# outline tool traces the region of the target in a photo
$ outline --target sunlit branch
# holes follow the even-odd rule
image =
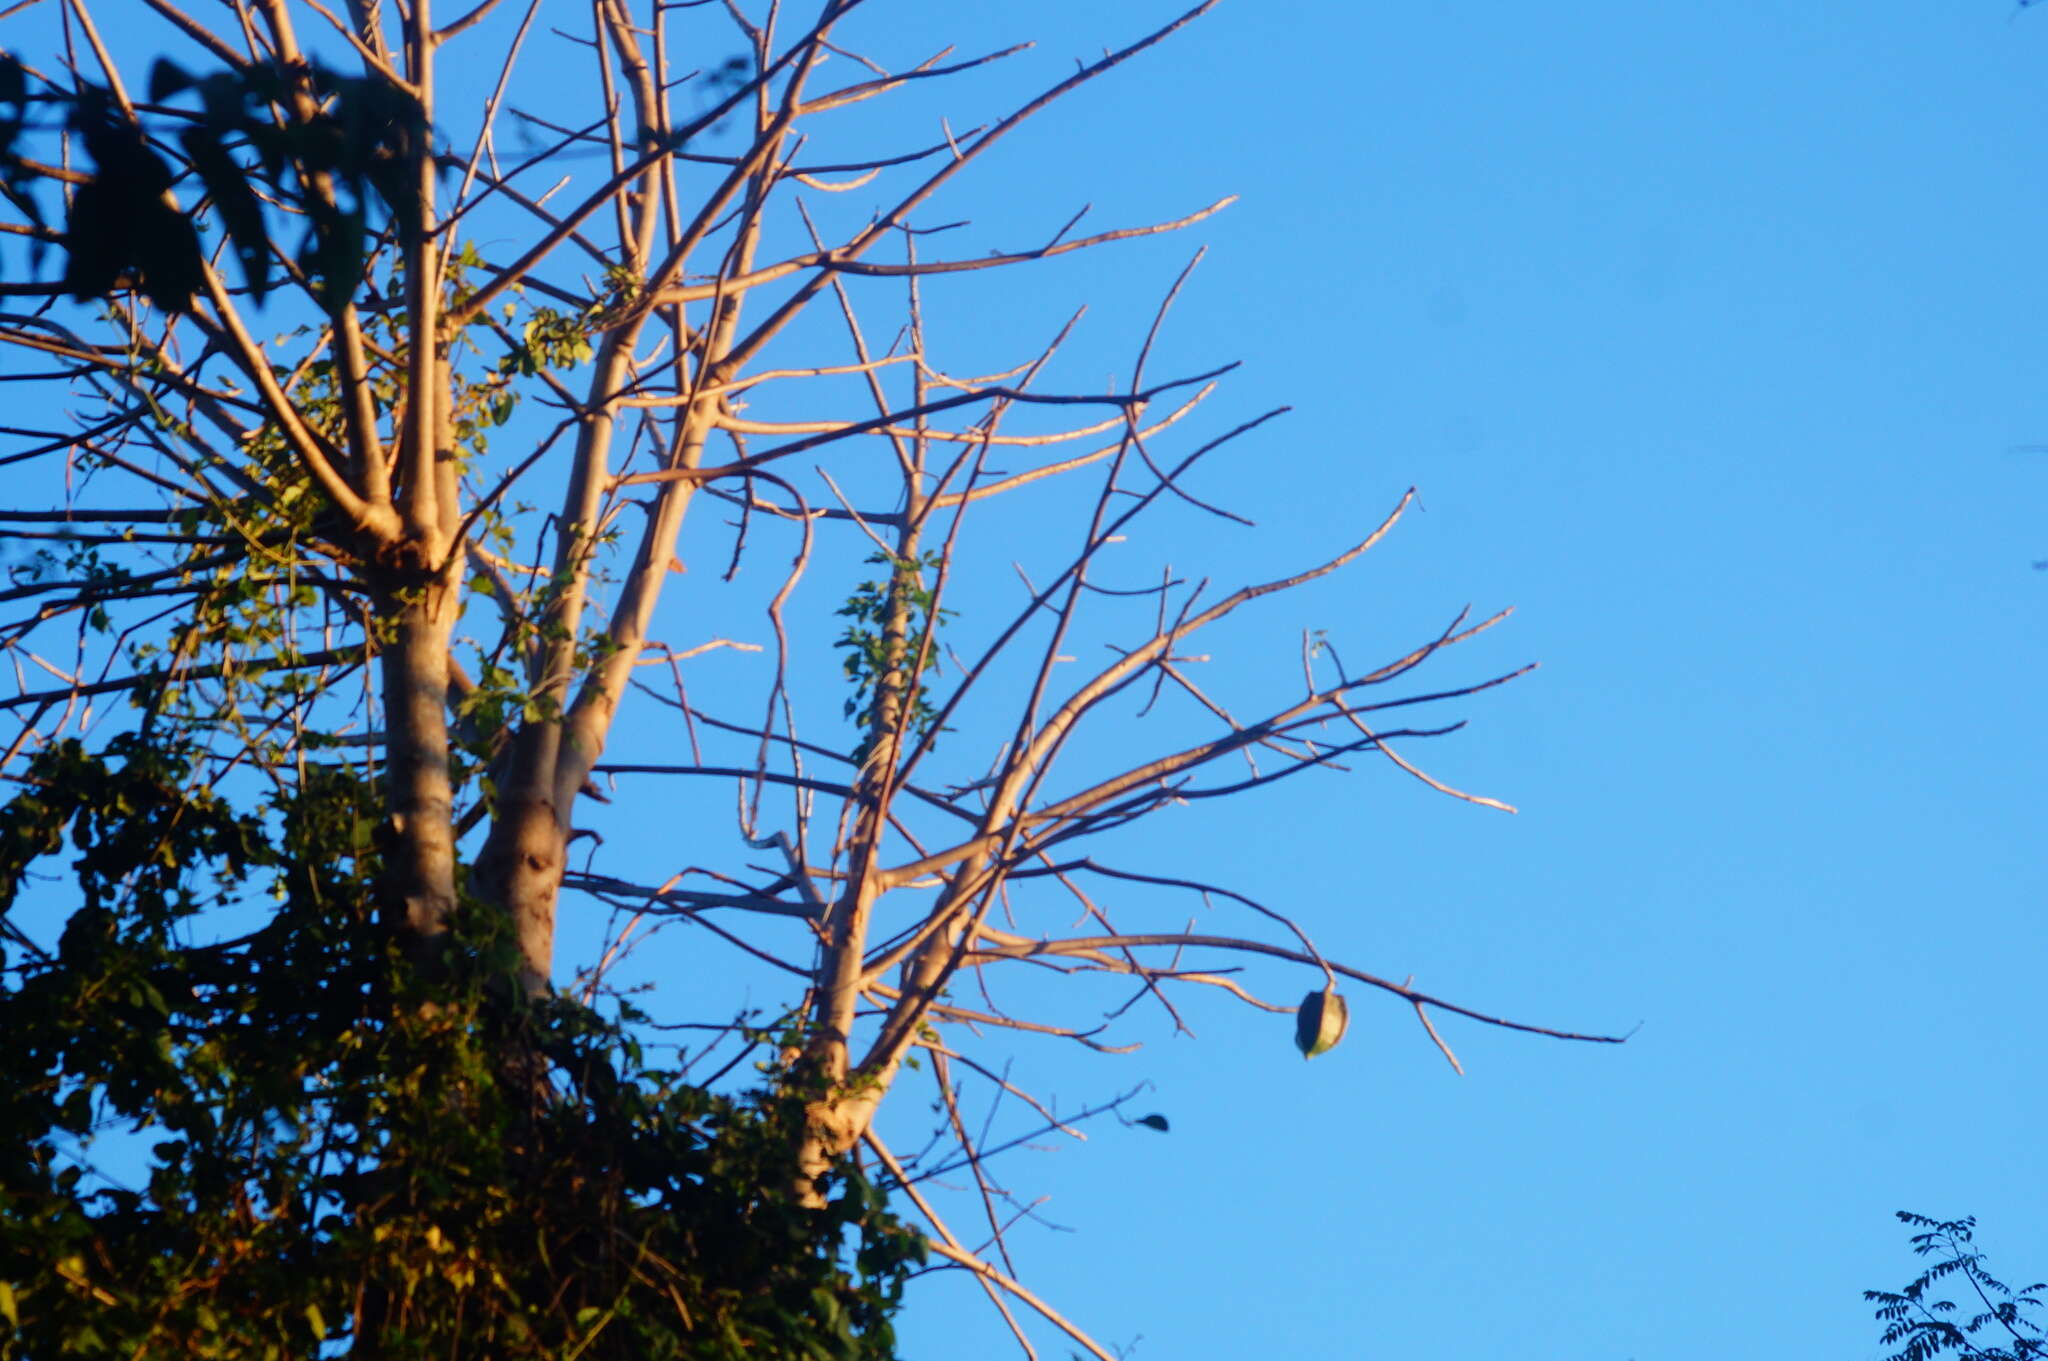
[[[943,67],[934,65],[944,53],[933,57],[906,72],[856,84],[806,102],[799,107],[800,114],[814,114],[865,100],[918,80],[938,78],[971,70],[993,63],[1031,48],[1034,44],[1025,41],[986,55]]]
[[[1139,933],[1104,936],[1038,940],[1018,945],[970,945],[968,955],[978,958],[1023,958],[1079,954],[1113,948],[1162,947],[1207,947],[1268,956],[1319,968],[1323,965],[1305,952],[1245,938],[1193,933]],[[1606,1044],[1623,1044],[1628,1036],[1576,1032],[1535,1025],[1477,1011],[1434,995],[1331,960],[1327,966],[1336,973],[1415,1003],[1500,1028],[1565,1040]]]
[[[230,663],[210,664],[159,670],[40,692],[28,692],[0,698],[0,710],[112,693],[129,692],[166,685],[214,679],[233,674],[257,674],[271,670],[304,670],[363,661],[367,651],[359,646],[268,658],[244,658]]]
[[[1207,382],[1239,366],[1234,363],[1207,372],[1163,383],[1141,393],[1096,395],[1034,393],[1009,385],[986,387],[922,403],[874,418],[841,424],[827,432],[796,440],[728,464],[692,469],[672,469],[621,477],[616,485],[624,486],[682,480],[702,482],[742,476],[771,462],[838,441],[971,404],[1004,401],[1049,405],[1109,405],[1138,409],[1166,392]]]

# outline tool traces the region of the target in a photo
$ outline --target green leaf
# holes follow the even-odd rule
[[[11,1327],[19,1328],[18,1309],[14,1290],[11,1284],[4,1280],[0,1280],[0,1317],[4,1317]]]
[[[1348,1005],[1332,985],[1322,990],[1307,993],[1298,1009],[1295,1042],[1305,1059],[1315,1057],[1332,1049],[1341,1041],[1348,1025]]]

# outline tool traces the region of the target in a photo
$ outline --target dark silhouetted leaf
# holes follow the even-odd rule
[[[104,296],[112,291],[129,261],[129,218],[119,197],[100,181],[80,186],[73,194],[67,218],[66,245],[68,256],[63,285],[74,298],[81,301]]]
[[[245,279],[253,295],[260,301],[269,286],[269,247],[260,204],[242,168],[236,164],[216,134],[209,128],[194,128],[181,135],[180,142],[211,197],[243,269]]]
[[[331,316],[339,316],[352,298],[359,282],[365,258],[365,224],[361,211],[343,212],[323,210],[314,214],[314,222],[301,244],[297,258],[302,269],[314,281],[319,302]]]
[[[27,95],[26,72],[18,60],[9,54],[0,51],[0,103],[11,103],[17,105],[25,103]]]
[[[166,58],[158,57],[152,66],[148,86],[149,99],[153,102],[160,102],[193,86],[195,80],[180,67]]]
[[[1166,1117],[1155,1113],[1139,1118],[1132,1123],[1162,1132],[1169,1132],[1170,1126]]]
[[[74,192],[67,219],[65,288],[79,301],[104,296],[115,289],[125,272],[136,271],[140,288],[156,306],[170,312],[187,312],[205,277],[197,232],[165,199],[173,175],[136,126],[116,115],[104,91],[89,88],[77,95],[72,120],[95,164],[94,179]]]
[[[135,255],[141,271],[140,287],[153,305],[170,313],[190,312],[194,295],[204,289],[204,268],[199,237],[189,221],[160,198],[146,204],[138,214],[133,235]]]

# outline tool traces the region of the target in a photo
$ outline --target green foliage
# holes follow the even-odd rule
[[[6,574],[13,586],[51,582],[64,583],[95,602],[85,612],[86,624],[95,632],[105,632],[110,627],[106,601],[119,597],[132,581],[132,573],[126,568],[106,562],[96,545],[66,544],[61,551],[51,548],[37,548],[21,561],[7,565]]]
[[[501,361],[501,370],[531,376],[545,369],[566,369],[588,361],[592,356],[586,319],[567,316],[548,306],[534,309],[524,327],[520,344]]]
[[[926,581],[925,574],[942,566],[942,555],[929,551],[920,558],[904,558],[877,552],[864,559],[868,564],[889,564],[893,570],[887,579],[860,583],[837,613],[850,621],[835,645],[843,650],[843,671],[854,687],[843,711],[863,728],[864,736],[854,752],[854,760],[863,762],[875,744],[874,726],[884,703],[901,703],[904,732],[916,738],[927,734],[938,717],[922,682],[902,674],[922,651],[925,657],[923,672],[937,670],[937,648],[931,644],[938,627],[955,616],[953,611],[938,608],[936,589]]]
[[[787,1193],[802,1102],[792,1092],[732,1098],[655,1069],[619,1025],[569,1002],[530,1003],[508,979],[511,951],[494,914],[466,903],[438,965],[413,965],[396,949],[378,885],[384,830],[377,791],[350,767],[309,765],[297,792],[252,815],[207,790],[190,752],[125,736],[95,755],[72,741],[45,750],[0,818],[0,912],[13,908],[34,865],[70,847],[77,905],[53,955],[32,949],[0,978],[0,1356],[312,1357],[345,1341],[391,1356],[868,1360],[892,1354],[890,1318],[923,1246],[887,1214],[882,1194],[848,1166],[824,1209],[805,1209]],[[248,903],[266,885],[275,904],[246,936],[195,941],[207,912]],[[96,1144],[148,1169],[133,1186],[94,1170]]]
[[[1878,1305],[1874,1317],[1885,1325],[1882,1344],[1895,1348],[1884,1361],[1929,1361],[1950,1353],[1984,1361],[2013,1361],[2048,1356],[2048,1334],[2036,1319],[2047,1283],[2011,1288],[1984,1269],[1984,1255],[1972,1246],[1976,1220],[1938,1221],[1902,1210],[1895,1215],[1903,1224],[1922,1230],[1911,1238],[1914,1254],[1938,1259],[1899,1292],[1865,1291],[1865,1299]],[[1968,1285],[1976,1302],[1963,1306],[1973,1312],[1962,1319],[1953,1300],[1931,1298],[1933,1287],[1944,1281]]]

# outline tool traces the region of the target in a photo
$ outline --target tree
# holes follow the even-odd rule
[[[0,185],[15,211],[0,333],[41,394],[6,430],[24,504],[0,515],[17,547],[5,644],[16,663],[5,900],[70,831],[79,904],[54,944],[11,926],[10,1014],[39,1030],[14,1056],[24,1094],[7,1113],[35,1151],[9,1171],[8,1320],[31,1349],[100,1344],[295,1350],[326,1332],[369,1354],[885,1355],[888,1315],[920,1253],[883,1205],[889,1195],[928,1222],[930,1253],[976,1274],[1021,1340],[1020,1300],[1099,1357],[1107,1353],[951,1230],[920,1184],[967,1167],[1000,1252],[1004,1217],[961,1102],[967,1082],[1022,1099],[981,1038],[1001,1030],[1114,1048],[1099,1026],[956,995],[1008,969],[1121,981],[1124,1008],[1206,985],[1280,1012],[1206,957],[1267,956],[1307,970],[1302,1052],[1334,1045],[1349,1016],[1339,977],[1401,997],[1455,1067],[1431,1011],[1561,1038],[1324,958],[1302,924],[1244,893],[1116,859],[1114,833],[1141,819],[1371,755],[1460,800],[1391,745],[1460,726],[1406,715],[1501,684],[1520,672],[1401,689],[1422,666],[1505,617],[1466,618],[1362,671],[1318,635],[1303,638],[1298,686],[1243,709],[1199,684],[1189,640],[1247,606],[1343,569],[1390,533],[1406,505],[1299,572],[1218,594],[1165,570],[1139,585],[1113,552],[1164,502],[1236,520],[1194,480],[1204,461],[1281,413],[1206,425],[1225,367],[1162,378],[1149,363],[1185,269],[1110,391],[1056,386],[1074,321],[985,374],[960,373],[928,320],[928,293],[1060,256],[1189,228],[1225,207],[1077,236],[1078,213],[1028,249],[947,251],[935,205],[1024,121],[1199,19],[1207,0],[982,125],[842,154],[846,112],[983,70],[1023,49],[884,65],[851,46],[888,41],[863,0],[827,0],[800,22],[779,7],[593,0],[582,34],[495,0],[438,20],[428,2],[232,0],[214,25],[145,0],[174,54],[128,65],[84,2],[65,8],[58,50],[0,64]],[[605,981],[652,921],[694,921],[788,982],[787,1003],[755,1013],[649,1016]],[[602,842],[603,802],[656,776],[736,791],[736,816],[685,792],[665,880]],[[940,1141],[914,1157],[883,1142],[874,1115],[907,1065],[927,1061],[941,1093]],[[165,1126],[145,1192],[88,1190],[85,1136],[112,1123]],[[1011,567],[978,527],[1021,498],[1039,498],[1021,592],[997,593]],[[572,975],[557,957],[557,914],[571,903],[627,918]],[[1230,905],[1267,934],[1197,933],[1155,915],[1178,894]],[[1078,738],[1134,700],[1161,731],[1134,757]],[[762,643],[722,636],[750,570]],[[641,1046],[688,1026],[708,1042],[655,1070]],[[755,647],[751,694],[694,668]],[[797,585],[822,578],[842,604],[830,622],[804,611]],[[842,742],[816,710],[828,674],[852,731]],[[561,92],[572,61],[594,72],[580,107]],[[687,73],[675,52],[736,54]]]
[[[1884,1324],[1883,1345],[1898,1348],[1885,1361],[1929,1361],[1949,1353],[1985,1361],[2016,1361],[2048,1354],[2048,1333],[2035,1319],[2048,1285],[2039,1283],[2015,1289],[1992,1275],[1984,1268],[1984,1255],[1973,1247],[1975,1218],[1941,1221],[1899,1210],[1897,1220],[1921,1231],[1910,1238],[1916,1256],[1939,1258],[1899,1292],[1865,1291],[1865,1299],[1878,1304],[1874,1317]],[[1932,1287],[1951,1277],[1968,1285],[1975,1301],[1964,1306],[1973,1312],[1958,1324],[1954,1301],[1931,1298]],[[1980,1345],[1979,1336],[2002,1345]]]

